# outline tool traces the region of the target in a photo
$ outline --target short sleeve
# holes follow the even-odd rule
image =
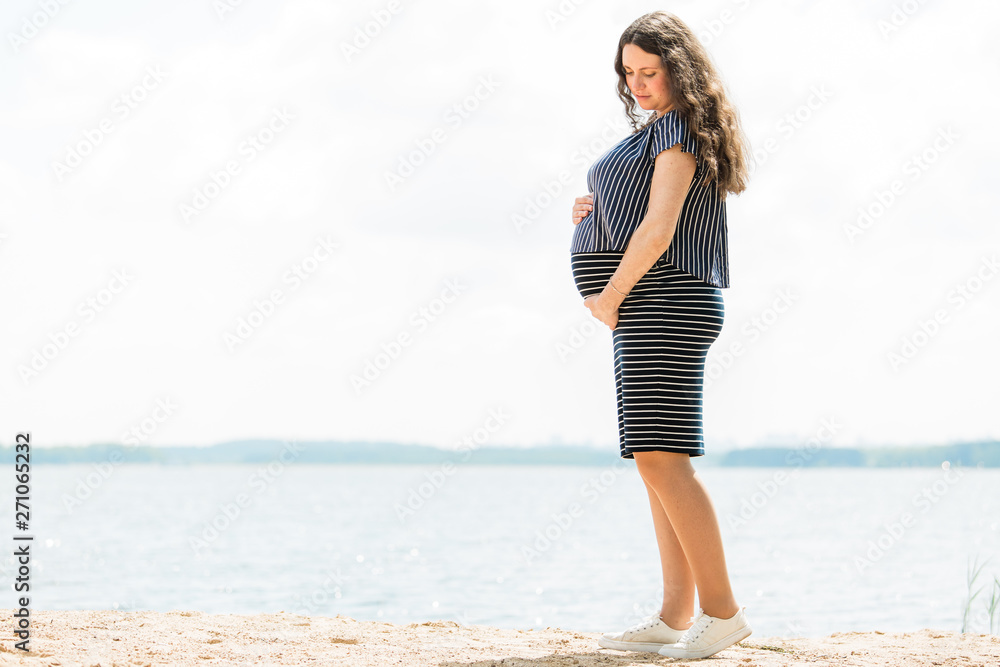
[[[683,151],[691,153],[697,158],[697,143],[694,136],[690,131],[687,124],[676,111],[672,111],[654,121],[652,126],[649,150],[649,159],[653,163],[660,152],[667,150],[680,142]]]

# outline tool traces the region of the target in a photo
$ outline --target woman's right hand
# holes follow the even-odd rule
[[[576,225],[593,210],[593,196],[590,194],[576,198],[572,211],[572,216],[573,224]]]

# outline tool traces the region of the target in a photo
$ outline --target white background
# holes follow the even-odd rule
[[[619,35],[631,21],[658,5],[638,2],[244,2],[234,7],[202,0],[168,3],[11,1],[3,4],[0,58],[0,270],[2,443],[29,429],[38,445],[116,442],[146,419],[146,443],[195,445],[249,437],[386,440],[452,447],[500,410],[506,417],[489,444],[517,446],[560,442],[618,448],[610,332],[583,308],[569,269],[572,199],[586,192],[586,167],[626,133],[612,65]],[[759,158],[748,191],[728,202],[732,288],[724,290],[727,323],[712,350],[705,413],[707,449],[800,442],[819,433],[824,419],[837,424],[831,444],[927,444],[1000,437],[997,419],[998,239],[995,209],[999,49],[993,34],[1000,12],[996,2],[675,2],[668,7],[704,37]],[[241,168],[203,209],[186,220],[182,211],[230,160]],[[284,298],[239,346],[225,339],[276,288]],[[339,244],[296,288],[283,277],[313,253],[321,237]],[[360,391],[351,382],[401,334],[409,341]],[[267,126],[278,109],[294,117],[250,158],[243,142]],[[858,235],[847,234],[862,209],[877,210],[896,182],[894,200]],[[403,161],[420,162],[393,188],[386,179]],[[438,301],[449,280],[462,286],[450,304]],[[781,293],[794,295],[783,313],[770,310]],[[569,179],[553,199],[546,194],[563,171]],[[417,325],[420,307],[438,312]],[[88,298],[105,302],[90,318]],[[104,118],[111,129],[92,142]],[[86,154],[66,172],[73,152]],[[912,166],[926,152],[926,170]]]

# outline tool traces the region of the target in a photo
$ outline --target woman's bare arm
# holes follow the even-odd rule
[[[690,153],[682,152],[681,145],[676,144],[670,149],[660,152],[655,160],[650,189],[648,211],[631,237],[619,266],[611,278],[614,287],[626,295],[667,249],[673,237],[679,215],[696,169],[696,157]],[[608,284],[598,297],[616,309],[624,298]]]
[[[667,249],[673,237],[677,221],[697,166],[695,156],[682,151],[679,144],[657,154],[651,182],[647,213],[631,237],[619,266],[601,293],[584,298],[584,304],[594,316],[614,330],[618,321],[618,309],[627,294]]]

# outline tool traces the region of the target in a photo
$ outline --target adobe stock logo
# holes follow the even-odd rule
[[[883,189],[876,189],[868,203],[858,207],[856,221],[843,224],[843,229],[848,241],[852,244],[886,214],[907,191],[908,183],[902,178],[895,178]],[[933,140],[918,153],[914,153],[902,165],[901,172],[914,184],[961,138],[951,127],[941,127]]]
[[[355,26],[354,37],[350,42],[341,42],[340,49],[346,60],[349,63],[371,44],[389,25],[394,17],[402,11],[402,6],[399,0],[389,0],[384,9],[376,9],[371,12],[372,20],[367,21],[363,26]]]
[[[27,363],[18,364],[17,372],[25,386],[39,376],[52,362],[66,351],[74,339],[86,330],[86,325],[91,324],[119,298],[119,294],[133,281],[134,277],[125,268],[114,271],[104,287],[79,302],[76,312],[80,319],[72,318],[47,336],[48,340],[32,350]]]
[[[371,387],[402,355],[405,349],[413,344],[417,335],[428,330],[432,324],[438,321],[461,294],[465,292],[467,286],[454,279],[447,279],[439,295],[412,312],[408,321],[411,329],[403,329],[387,342],[380,343],[379,351],[365,359],[361,373],[351,373],[349,380],[356,396],[360,396],[363,391]]]
[[[70,0],[40,0],[38,4],[40,9],[22,19],[19,32],[8,32],[8,40],[14,52],[18,53],[27,42],[37,36],[40,32],[61,10],[63,5],[67,4]]]
[[[905,0],[901,3],[897,4],[893,4],[892,9],[888,17],[878,20],[876,25],[884,40],[888,40],[893,33],[897,32],[909,22],[911,18],[917,14],[922,4],[925,4],[927,0]]]
[[[247,135],[237,148],[236,156],[229,159],[220,167],[211,171],[207,177],[200,184],[193,188],[190,198],[178,203],[178,211],[184,223],[190,225],[195,217],[204,212],[232,183],[239,174],[264,151],[268,149],[279,136],[296,118],[295,114],[283,107],[272,109],[272,114],[259,129]]]
[[[396,168],[384,171],[384,179],[389,190],[393,192],[408,179],[415,174],[418,168],[425,164],[450,137],[449,130],[444,127],[437,126],[424,136],[413,140],[414,148],[399,156]],[[475,89],[445,110],[442,117],[446,125],[453,132],[463,125],[502,84],[491,75],[481,75],[478,80]]]
[[[953,316],[989,286],[990,280],[1000,272],[1000,263],[995,255],[982,257],[974,273],[954,285],[946,296],[946,306],[937,308],[927,317],[920,319],[916,326],[911,328],[887,354],[887,360],[892,370],[896,371],[908,364],[937,337],[945,326],[952,321]]]
[[[869,540],[865,554],[854,557],[853,564],[860,576],[880,561],[899,543],[903,540],[909,529],[917,525],[919,517],[927,514],[947,495],[952,487],[963,479],[965,472],[959,468],[953,468],[947,460],[941,467],[944,472],[939,479],[924,487],[911,498],[911,505],[920,511],[918,515],[905,511],[900,514],[897,520],[884,523],[879,535],[874,539]]]
[[[142,105],[161,84],[167,75],[160,65],[150,65],[145,68],[142,79],[118,95],[111,104],[108,114],[103,117],[92,127],[87,127],[81,132],[78,140],[67,145],[63,151],[64,159],[52,163],[53,174],[60,183],[76,169],[81,166],[110,135]]]

